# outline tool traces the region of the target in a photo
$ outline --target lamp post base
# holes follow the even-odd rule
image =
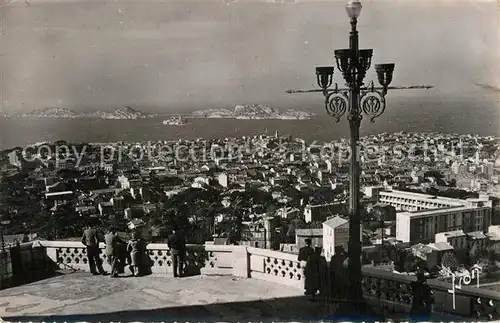
[[[336,309],[325,318],[326,320],[339,321],[367,321],[365,320],[374,321],[382,321],[385,319],[384,315],[377,313],[377,311],[364,300],[353,301],[345,300],[339,300],[334,302]]]

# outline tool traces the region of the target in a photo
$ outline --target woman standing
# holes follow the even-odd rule
[[[141,270],[144,264],[143,265],[144,254],[146,249],[146,245],[145,241],[141,238],[139,236],[136,232],[133,232],[131,238],[128,243],[127,247],[127,251],[130,255],[131,264],[132,268],[132,272],[133,276],[138,276],[142,272]]]

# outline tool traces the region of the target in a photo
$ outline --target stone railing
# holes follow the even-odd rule
[[[210,245],[188,245],[185,260],[185,274],[189,275],[196,274],[207,274],[232,275],[233,262],[233,246]],[[46,250],[47,256],[62,269],[89,271],[88,259],[86,253],[86,248],[81,242],[69,241],[38,241]],[[169,248],[166,244],[149,244],[147,247],[147,254],[149,257],[152,273],[173,274],[172,259]],[[105,251],[105,246],[102,242],[100,245],[100,252],[103,268],[109,272],[110,268]]]
[[[203,245],[188,245],[186,259],[186,274],[228,275],[265,280],[295,287],[302,288],[304,283],[303,271],[296,255],[263,249],[241,246],[231,246],[207,244]],[[453,297],[447,290],[451,289],[451,284],[431,280],[429,284],[433,289],[435,300],[434,311],[462,317],[489,320],[500,319],[500,293],[468,286],[455,290],[455,308],[453,308]],[[373,304],[389,313],[397,312],[401,313],[408,312],[412,301],[412,295],[410,285],[416,279],[411,276],[398,274],[365,267],[363,271],[363,290],[366,298]],[[85,247],[80,242],[54,241],[41,241],[40,245],[46,248],[46,255],[60,267],[88,271],[88,267]],[[149,244],[147,248],[152,267],[151,272],[168,274],[172,273],[172,262],[169,248],[164,244]],[[105,261],[104,245],[101,245],[101,256]],[[105,269],[109,270],[109,265],[104,261]]]
[[[297,260],[297,255],[285,253],[270,250],[248,247],[246,251],[248,259],[248,277],[255,278],[287,285],[299,288],[302,288],[304,284],[303,270],[300,263]]]
[[[500,293],[495,292],[470,286],[464,286],[460,289],[455,289],[455,306],[453,306],[453,295],[448,292],[452,288],[451,283],[447,283],[434,280],[427,282],[432,289],[434,296],[434,312],[452,315],[459,317],[464,317],[490,321],[500,319]],[[400,312],[408,312],[411,306],[412,298],[412,294],[410,284],[416,280],[414,276],[404,275],[383,271],[373,268],[363,268],[363,291],[366,298],[373,303],[384,309],[389,313]]]

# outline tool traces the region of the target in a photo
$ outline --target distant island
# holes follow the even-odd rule
[[[281,110],[264,105],[254,104],[249,104],[245,105],[236,105],[233,111],[226,109],[215,109],[199,110],[192,113],[191,117],[200,118],[219,118],[242,119],[269,119],[292,120],[303,120],[310,119],[315,115],[311,112],[309,112],[291,109]]]
[[[281,110],[264,105],[254,104],[246,104],[244,105],[236,105],[233,110],[225,109],[213,109],[199,110],[187,115],[177,115],[176,117],[181,116],[185,118],[216,118],[239,119],[254,119],[303,120],[311,119],[315,113],[291,109]],[[86,118],[109,119],[117,119],[121,120],[128,119],[143,119],[164,116],[170,116],[166,114],[155,114],[145,113],[127,106],[110,112],[105,112],[101,111],[86,113],[78,113],[69,109],[63,108],[50,108],[36,109],[26,113],[20,113],[4,117],[13,118],[50,118],[67,119]]]
[[[187,123],[184,118],[178,116],[176,117],[172,117],[168,119],[163,121],[163,125],[179,126],[183,126],[188,124]]]
[[[37,109],[27,113],[23,113],[15,114],[8,117],[12,118],[61,118],[65,119],[84,118],[114,119],[142,119],[149,118],[157,116],[152,114],[147,114],[127,106],[128,107],[119,108],[111,112],[106,112],[100,111],[88,113],[77,113],[69,109],[63,108],[49,108]]]

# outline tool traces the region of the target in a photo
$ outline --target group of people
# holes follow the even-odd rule
[[[344,298],[346,290],[345,264],[347,261],[347,255],[341,246],[335,247],[335,253],[330,260],[330,267],[323,255],[322,257],[322,247],[317,247],[313,248],[311,245],[312,241],[310,238],[305,240],[306,245],[299,250],[298,260],[302,265],[305,281],[304,289],[305,289],[304,295],[314,296],[318,293],[322,296],[331,296],[335,298]]]
[[[308,296],[314,296],[319,293],[320,296],[327,296],[333,299],[341,300],[346,298],[349,286],[348,267],[349,257],[342,246],[335,246],[335,254],[331,257],[329,266],[322,252],[322,247],[311,248],[312,240],[307,238],[305,241],[306,245],[299,250],[298,260],[302,265],[305,281],[304,287],[305,291],[304,294]],[[432,306],[434,302],[432,290],[426,282],[426,278],[423,271],[419,271],[416,276],[417,280],[411,284],[412,296],[412,301],[410,313],[411,317],[428,318],[432,310]]]
[[[109,274],[104,270],[100,257],[100,252],[99,243],[104,241],[106,257],[111,268],[111,277],[119,277],[120,274],[124,274],[127,264],[132,276],[138,276],[150,273],[151,263],[147,249],[147,243],[138,232],[133,232],[129,241],[125,242],[118,236],[116,228],[113,227],[109,228],[103,239],[98,227],[94,225],[87,227],[84,231],[81,242],[86,246],[89,267],[92,275],[105,275]],[[184,257],[186,249],[185,237],[176,230],[174,230],[168,237],[168,245],[170,249],[173,265],[174,277],[181,277],[184,273]]]

